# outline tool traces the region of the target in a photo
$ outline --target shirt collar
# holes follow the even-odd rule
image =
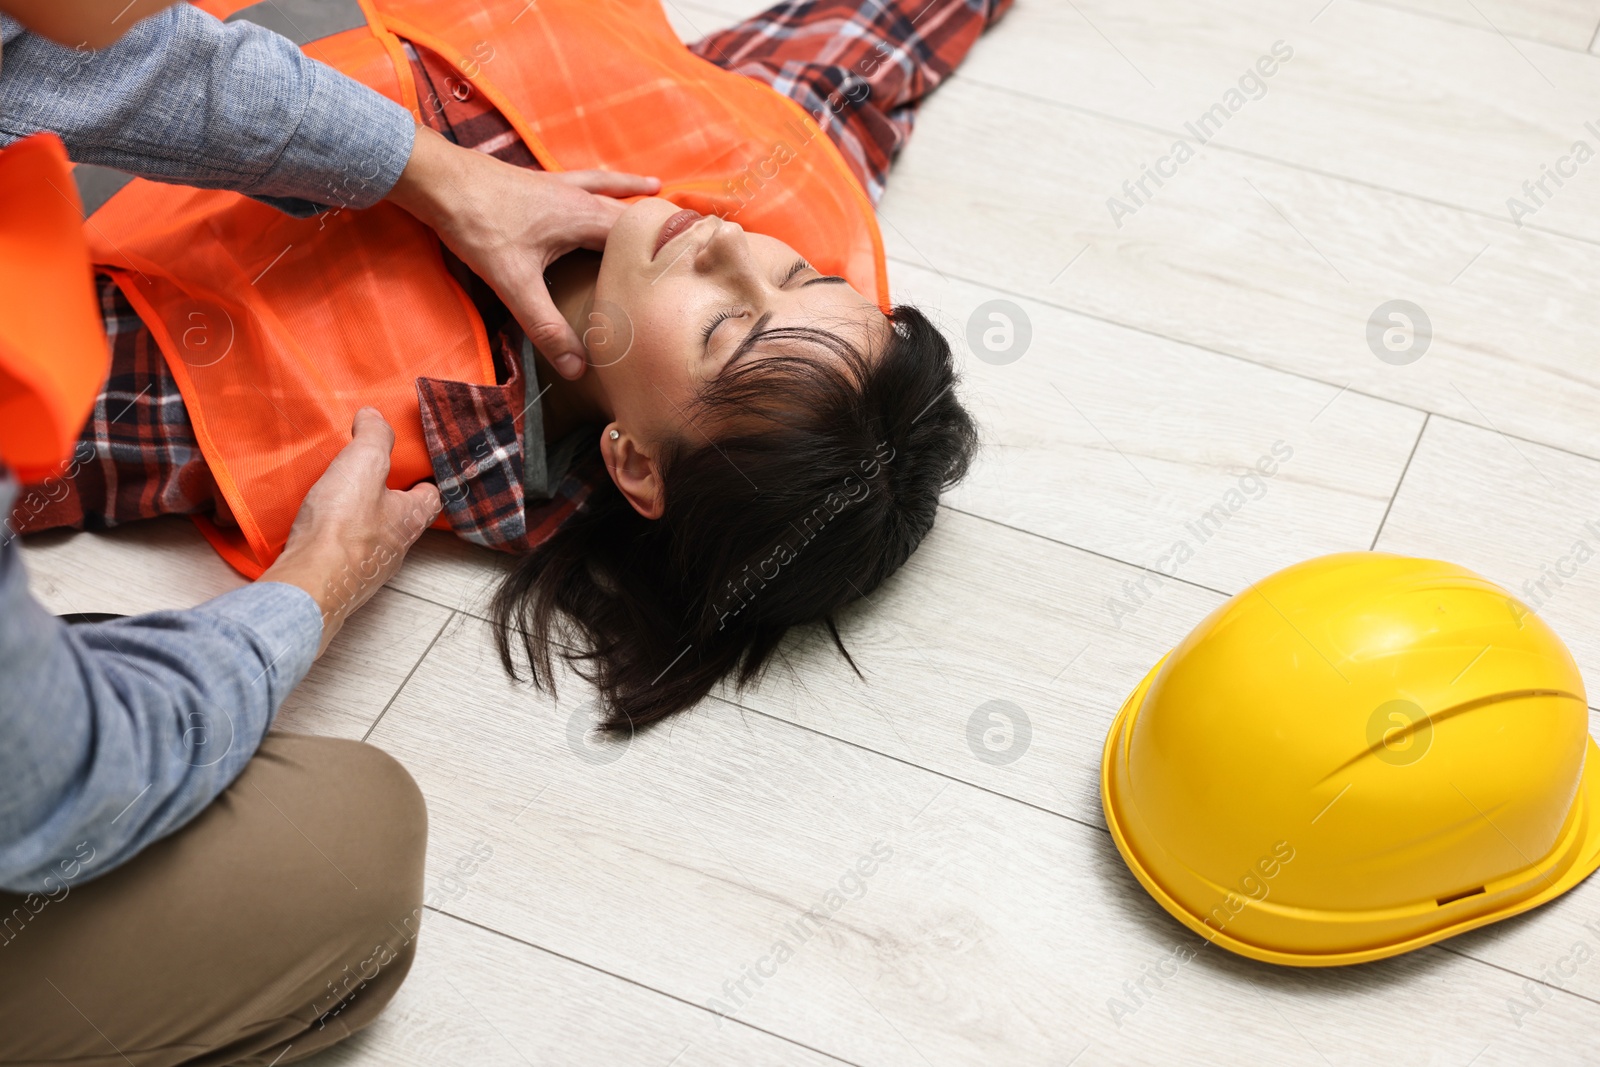
[[[446,518],[453,530],[466,540],[500,550],[523,553],[545,540],[587,497],[595,477],[605,473],[587,460],[584,445],[593,440],[591,428],[582,428],[548,447],[544,443],[544,412],[533,361],[540,357],[515,322],[510,322],[494,338],[496,363],[507,377],[503,383],[486,385],[419,376],[416,383],[422,426]]]

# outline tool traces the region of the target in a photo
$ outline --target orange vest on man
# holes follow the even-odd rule
[[[108,372],[109,357],[81,223],[81,208],[63,144],[52,134],[36,134],[0,151],[0,458],[22,483],[41,482],[60,474]]]
[[[88,234],[92,257],[116,282],[150,328],[183,394],[197,439],[237,528],[196,520],[218,551],[243,574],[256,577],[279,555],[302,497],[347,440],[353,412],[367,403],[380,409],[397,432],[388,485],[402,489],[434,475],[421,430],[415,379],[422,376],[485,384],[495,381],[489,345],[480,317],[446,268],[436,235],[392,204],[298,220],[234,193],[187,189],[135,180],[97,211]],[[304,50],[417,112],[415,86],[399,38],[436,52],[500,110],[546,170],[601,168],[659,175],[663,196],[704,213],[736,217],[745,228],[782,238],[826,273],[840,274],[887,309],[888,294],[882,246],[870,204],[834,145],[799,106],[767,86],[704,61],[682,46],[655,0],[360,0],[369,24],[308,44]],[[199,6],[225,14],[229,0],[202,0]]]

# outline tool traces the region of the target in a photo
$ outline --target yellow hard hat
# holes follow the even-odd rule
[[[1588,711],[1581,674],[1563,643],[1539,617],[1498,585],[1453,564],[1379,553],[1347,553],[1301,562],[1262,580],[1220,606],[1151,670],[1123,704],[1106,741],[1101,768],[1101,800],[1112,837],[1135,876],[1166,910],[1205,938],[1244,956],[1297,967],[1342,965],[1392,956],[1533,908],[1578,885],[1600,862],[1600,751],[1587,733]]]

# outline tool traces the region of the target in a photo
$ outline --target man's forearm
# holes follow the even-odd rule
[[[109,166],[154,179],[241,192],[298,215],[326,206],[368,207],[385,197],[405,168],[413,147],[416,126],[408,110],[308,57],[286,39],[246,22],[223,24],[185,3],[142,22],[113,47],[96,52],[68,49],[21,30],[13,21],[0,19],[6,45],[0,67],[0,146],[43,129],[60,134],[73,161]]]

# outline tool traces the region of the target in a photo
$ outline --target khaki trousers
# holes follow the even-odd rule
[[[398,762],[375,747],[349,740],[273,733],[236,781],[193,821],[102,878],[75,885],[54,899],[0,894],[0,1064],[99,1067],[288,1064],[330,1046],[372,1021],[398,989],[412,962],[421,912],[427,818],[422,795]]]

